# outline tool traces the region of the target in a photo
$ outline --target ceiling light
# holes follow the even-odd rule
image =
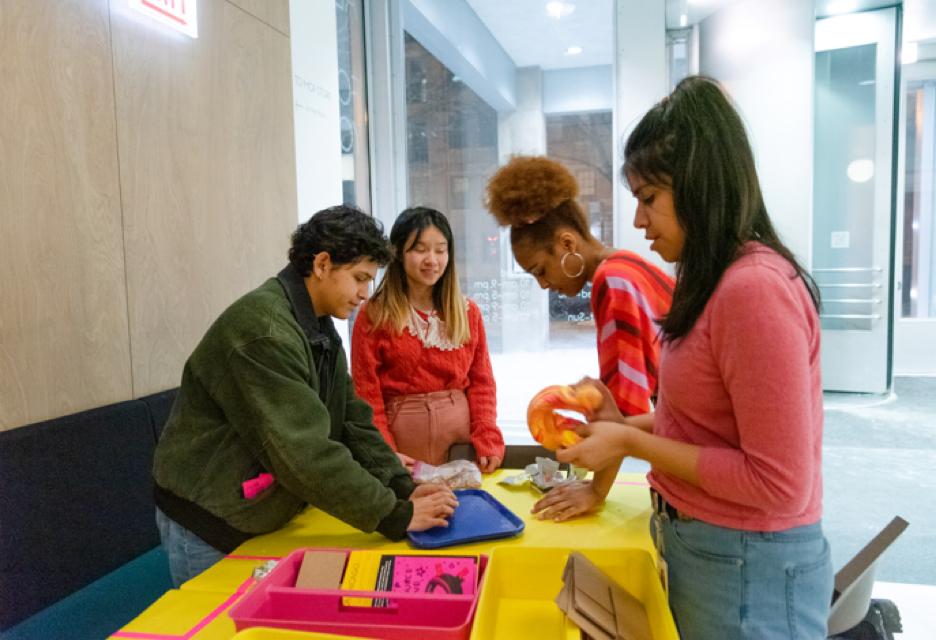
[[[688,23],[688,18],[687,14],[684,13],[680,15],[679,21],[680,27],[686,27]]]
[[[551,17],[557,19],[567,16],[574,12],[576,6],[572,3],[555,0],[546,3],[546,12]]]
[[[918,42],[908,42],[903,45],[901,56],[901,60],[902,64],[915,64],[918,60]]]
[[[583,51],[582,47],[576,46],[570,46],[565,50],[565,55],[573,56],[581,54]]]
[[[857,7],[857,2],[854,0],[833,0],[827,4],[827,12],[833,15],[853,12]]]

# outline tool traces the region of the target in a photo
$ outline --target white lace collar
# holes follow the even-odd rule
[[[427,348],[436,348],[442,351],[449,351],[458,349],[460,345],[455,345],[448,337],[444,321],[440,318],[435,310],[428,313],[426,318],[411,305],[410,315],[407,321],[407,330]]]

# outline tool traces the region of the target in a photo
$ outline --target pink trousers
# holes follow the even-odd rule
[[[465,392],[460,390],[448,390],[421,394],[398,396],[390,400],[386,405],[389,429],[395,440],[398,451],[418,460],[436,465],[447,462],[449,448],[454,444],[470,442],[470,412]]]

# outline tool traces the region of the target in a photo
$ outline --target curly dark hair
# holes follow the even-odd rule
[[[515,156],[492,177],[487,186],[486,205],[501,226],[511,226],[511,243],[529,242],[537,246],[550,246],[557,231],[562,228],[571,228],[585,238],[591,238],[586,215],[575,199],[580,191],[573,174],[562,164],[542,156]]]
[[[317,212],[306,222],[298,227],[291,237],[291,247],[288,254],[289,261],[305,278],[311,274],[313,260],[318,253],[327,252],[333,264],[340,265],[351,264],[368,257],[383,267],[389,262],[391,255],[390,248],[381,223],[371,216],[352,206],[338,205]]]

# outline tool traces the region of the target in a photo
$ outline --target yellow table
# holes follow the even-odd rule
[[[280,558],[300,547],[376,548],[401,551],[412,548],[405,542],[391,542],[377,534],[365,534],[318,510],[308,509],[281,530],[249,540],[208,571],[182,585],[181,589],[168,592],[111,638],[143,640],[228,640],[235,636],[235,628],[226,611],[250,585],[252,570],[266,560]],[[654,552],[648,529],[650,506],[646,480],[642,474],[622,474],[613,487],[604,507],[595,514],[562,523],[536,520],[529,511],[541,494],[528,487],[510,488],[496,484],[497,478],[518,472],[511,470],[502,470],[485,478],[483,488],[525,521],[525,530],[519,537],[488,541],[448,548],[471,553],[490,554],[495,547],[521,546],[525,548],[568,547],[580,549],[601,549],[640,548]]]

